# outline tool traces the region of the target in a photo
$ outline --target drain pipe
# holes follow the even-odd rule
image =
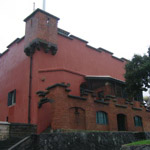
[[[30,67],[29,80],[29,89],[28,102],[28,124],[30,124],[31,120],[31,99],[32,85],[32,67],[33,57],[33,53],[31,53],[30,58]]]

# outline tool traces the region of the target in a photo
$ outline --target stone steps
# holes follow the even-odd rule
[[[9,138],[9,139],[2,141],[0,141],[0,150],[8,150],[8,148],[9,148],[15,144],[23,138]]]

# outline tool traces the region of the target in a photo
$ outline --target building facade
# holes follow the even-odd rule
[[[25,36],[21,38],[18,38],[9,45],[4,53],[0,55],[0,120],[5,121],[19,123],[27,123],[37,125],[37,132],[40,133],[50,126],[53,129],[78,129],[91,130],[114,131],[149,131],[150,125],[150,113],[142,103],[142,97],[140,97],[139,101],[132,101],[127,98],[125,91],[124,67],[127,62],[124,58],[119,59],[110,52],[102,48],[95,48],[89,45],[87,41],[70,34],[70,33],[57,27],[59,18],[39,9],[38,9],[25,19],[26,27]]]

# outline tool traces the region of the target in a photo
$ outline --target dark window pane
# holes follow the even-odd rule
[[[142,126],[142,118],[138,116],[135,116],[134,118],[134,122],[135,126]]]
[[[12,94],[10,93],[12,92],[8,93],[8,106],[12,105],[11,96]]]
[[[99,91],[98,94],[98,98],[100,99],[104,98],[104,91]]]
[[[96,112],[96,123],[99,124],[104,124],[104,125],[108,124],[108,120],[107,115],[105,112],[98,111],[100,112]]]
[[[118,97],[122,97],[122,87],[118,86],[116,86],[116,96]]]
[[[8,106],[12,105],[16,103],[16,90],[14,90],[8,93]]]

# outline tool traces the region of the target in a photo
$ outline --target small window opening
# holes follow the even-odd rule
[[[47,18],[47,24],[49,24],[50,20],[50,18]]]
[[[14,105],[16,102],[16,90],[14,90],[8,93],[8,106]]]
[[[104,98],[104,91],[99,91],[98,94],[98,98],[100,99]]]
[[[116,96],[118,97],[122,97],[122,87],[118,86],[116,86]]]
[[[32,26],[32,18],[30,22],[31,28]]]

